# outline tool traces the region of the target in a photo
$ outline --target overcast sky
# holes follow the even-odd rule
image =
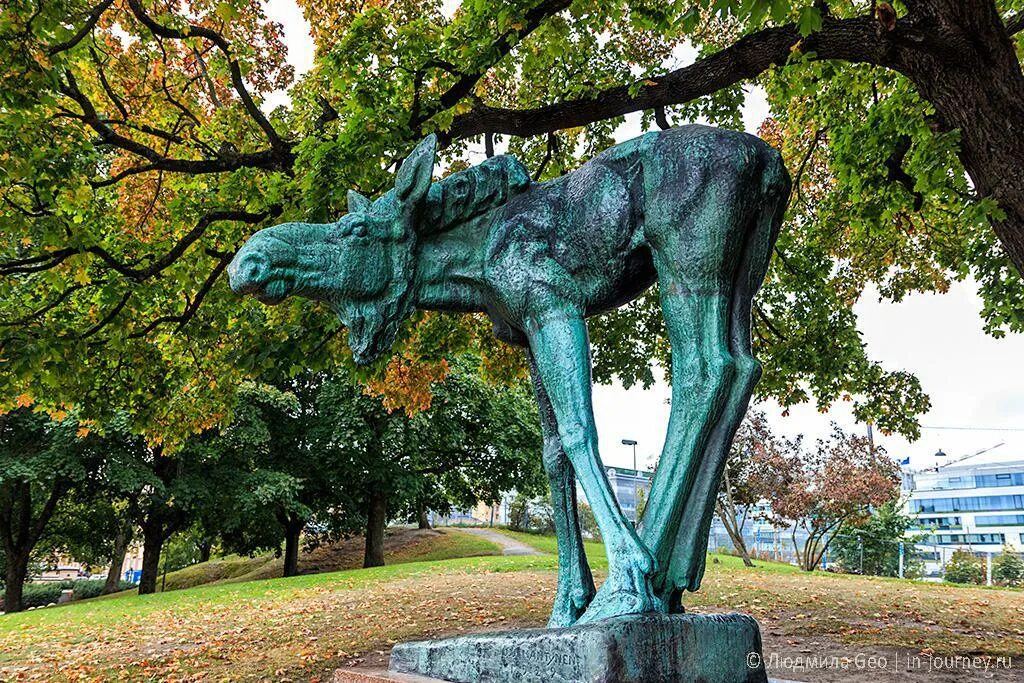
[[[1024,458],[1024,336],[1013,335],[997,340],[981,332],[980,304],[973,284],[955,284],[947,295],[912,295],[899,304],[881,303],[868,292],[856,306],[860,329],[870,357],[891,370],[904,369],[917,375],[932,400],[932,410],[922,418],[922,439],[912,444],[899,437],[876,436],[876,442],[901,459],[910,455],[913,468],[935,463],[933,454],[941,448],[947,455],[947,460],[1001,444],[1005,444],[970,462]],[[632,449],[620,444],[623,437],[638,440],[637,453],[640,467],[654,460],[663,442],[668,415],[670,388],[661,382],[650,390],[634,389],[627,391],[620,386],[595,386],[594,403],[602,455],[606,464],[633,467]],[[854,422],[845,405],[836,406],[827,414],[821,414],[811,405],[797,407],[783,418],[777,406],[763,405],[777,433],[818,438],[828,434],[832,420],[849,431],[866,429]],[[307,25],[294,0],[270,0],[265,4],[269,16],[284,25],[289,62],[296,68],[297,77],[309,69],[313,59],[313,45]],[[744,120],[748,130],[754,133],[768,111],[762,94],[756,90],[748,94]],[[618,137],[625,141],[639,132],[635,115],[621,127]],[[269,108],[288,103],[287,93],[276,93],[264,105]],[[684,61],[693,59],[684,49],[675,57]]]

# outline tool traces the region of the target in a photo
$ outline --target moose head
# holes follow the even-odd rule
[[[422,141],[407,158],[396,175],[395,188],[374,202],[354,191],[348,192],[348,213],[335,223],[321,224],[290,222],[263,229],[252,236],[237,253],[228,268],[230,286],[236,293],[252,295],[263,303],[274,306],[293,294],[325,302],[336,312],[349,333],[349,344],[356,363],[369,364],[392,346],[403,321],[413,312],[412,292],[415,269],[414,253],[416,223],[425,206],[430,186],[436,149],[436,137],[432,135]]]

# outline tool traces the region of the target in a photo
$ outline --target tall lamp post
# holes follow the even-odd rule
[[[637,467],[636,451],[636,447],[638,443],[636,440],[628,439],[622,439],[621,442],[624,445],[628,446],[632,446],[633,450],[633,457],[634,471],[638,472]]]
[[[633,503],[634,509],[634,526],[636,523],[636,519],[638,518],[637,509],[637,500],[638,496],[637,489],[637,481],[639,477],[639,473],[637,467],[636,448],[638,441],[631,439],[622,439],[621,444],[628,446],[632,446],[633,452],[634,476],[634,499]]]

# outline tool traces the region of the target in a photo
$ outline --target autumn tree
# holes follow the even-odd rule
[[[8,613],[21,611],[23,586],[28,574],[30,561],[60,504],[76,487],[84,484],[98,462],[94,441],[79,431],[81,427],[73,416],[65,416],[59,420],[51,420],[46,416],[24,407],[0,416],[0,535],[5,569],[3,610]]]
[[[743,534],[747,521],[761,517],[756,507],[771,494],[771,485],[775,480],[771,467],[775,460],[779,447],[763,412],[751,410],[747,414],[735,436],[715,503],[715,511],[726,530],[734,547],[747,567],[754,566]]]
[[[819,440],[813,450],[806,449],[801,440],[788,441],[776,452],[767,454],[765,465],[770,481],[768,501],[773,519],[780,526],[792,524],[792,540],[800,568],[806,571],[814,571],[834,539],[852,524],[867,518],[872,508],[891,502],[898,496],[898,465],[867,438],[843,432],[837,425],[829,439]],[[807,535],[802,544],[797,540],[800,532]]]
[[[389,188],[394,167],[423,134],[440,133],[445,167],[454,170],[475,159],[474,149],[515,151],[541,181],[566,172],[608,145],[627,115],[644,130],[699,119],[739,128],[745,86],[762,86],[773,116],[761,133],[782,149],[796,184],[795,200],[755,316],[755,345],[768,370],[758,392],[787,405],[812,400],[822,407],[849,396],[858,418],[913,437],[928,403],[915,377],[883,368],[866,356],[851,308],[869,286],[891,301],[915,291],[941,291],[969,276],[979,283],[985,328],[997,335],[1024,325],[1019,267],[1024,261],[1024,192],[1021,177],[1024,78],[1020,66],[1022,3],[1018,0],[795,1],[702,0],[692,3],[559,0],[463,4],[452,14],[442,3],[408,0],[383,3],[301,2],[317,46],[314,66],[297,82],[286,60],[281,29],[251,0],[160,2],[149,0],[10,0],[0,12],[0,258],[0,406],[26,394],[54,409],[69,402],[95,419],[118,408],[128,410],[137,428],[172,442],[229,419],[235,381],[278,365],[286,369],[323,368],[345,353],[339,324],[329,313],[297,300],[272,309],[234,298],[223,283],[226,265],[246,235],[279,220],[333,220],[345,210],[345,192],[350,186],[372,196]],[[597,380],[652,381],[652,360],[670,366],[655,292],[592,323]],[[417,316],[395,348],[399,365],[435,368],[405,387],[416,395],[441,373],[435,345],[473,350],[522,367],[490,341],[485,320]],[[287,88],[289,105],[271,109],[268,96]],[[379,380],[391,365],[385,359],[371,374]],[[450,331],[440,338],[419,326]]]

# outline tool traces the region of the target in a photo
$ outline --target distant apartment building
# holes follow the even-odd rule
[[[109,568],[105,565],[87,565],[78,561],[72,556],[64,554],[57,554],[41,567],[40,571],[29,578],[34,582],[55,582],[80,579],[105,579]],[[137,583],[141,574],[142,554],[142,543],[136,543],[129,548],[122,565],[121,579],[133,583]]]
[[[981,555],[1002,552],[1005,546],[1020,551],[1024,548],[1024,460],[1002,461],[972,461],[945,465],[940,462],[934,467],[904,471],[902,485],[905,502],[905,512],[916,521],[907,536],[926,534],[917,547],[918,556],[925,561],[926,573],[938,577],[942,567],[956,550],[965,550]]]

